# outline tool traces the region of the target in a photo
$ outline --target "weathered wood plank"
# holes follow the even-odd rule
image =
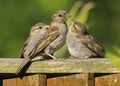
[[[85,74],[76,74],[64,76],[52,77],[47,79],[47,86],[94,86],[92,85],[88,85],[88,74],[87,73]]]
[[[38,86],[47,86],[47,75],[43,74],[39,74],[39,82],[38,80],[39,84]]]
[[[46,75],[42,74],[34,74],[36,75],[25,76],[22,78],[18,78],[4,79],[3,81],[3,85],[1,86],[46,86],[47,84],[47,80]]]
[[[19,78],[16,78],[16,82],[17,86],[24,86],[24,82],[23,79]]]
[[[95,80],[95,86],[120,86],[120,74],[119,73],[117,74],[105,74],[107,75],[103,74],[104,75],[100,74],[102,75],[96,77]]]
[[[95,86],[95,79],[94,81],[95,78],[93,73],[88,74],[90,73],[82,73],[80,74],[76,74],[66,75],[54,77],[51,77],[47,79],[47,86]]]
[[[42,74],[34,74],[36,75],[32,75],[23,77],[24,85],[22,86],[46,86],[47,83],[46,80],[47,82],[46,75]],[[19,84],[18,82],[17,84]]]
[[[94,73],[88,73],[88,86],[95,86],[95,77]],[[96,86],[97,86],[97,85],[96,84]]]
[[[3,86],[17,86],[16,82],[16,78],[11,78],[13,79],[7,79],[3,80]]]
[[[55,61],[51,60],[39,61],[33,62],[30,67],[27,71],[27,73],[115,73],[120,72],[120,70],[119,70],[107,59],[97,58],[95,59],[88,59],[84,60],[76,59],[68,59]],[[0,59],[0,74],[7,73],[5,74],[11,73],[9,74],[13,74],[17,71],[16,70],[23,60],[24,59],[7,59],[3,58],[5,59]]]

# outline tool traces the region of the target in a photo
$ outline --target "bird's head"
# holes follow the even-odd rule
[[[33,34],[38,32],[41,31],[41,32],[45,30],[49,29],[49,25],[47,25],[44,23],[38,23],[34,25],[31,29],[30,34]]]
[[[63,10],[58,10],[60,11],[56,11],[52,16],[52,21],[55,22],[62,23],[66,22],[67,18],[70,18],[71,16],[67,11]]]
[[[83,34],[87,32],[87,30],[85,26],[81,23],[77,21],[72,20],[71,23],[71,30],[76,33]]]

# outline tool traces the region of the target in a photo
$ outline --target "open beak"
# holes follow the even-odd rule
[[[72,19],[71,21],[71,25],[74,26],[75,21]]]

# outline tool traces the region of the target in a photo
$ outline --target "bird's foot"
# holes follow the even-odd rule
[[[86,56],[84,57],[83,58],[83,59],[87,59],[91,56]]]
[[[75,57],[71,56],[69,56],[69,59],[75,59]]]

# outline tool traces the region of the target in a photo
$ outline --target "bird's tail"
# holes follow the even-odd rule
[[[16,71],[16,75],[22,76],[27,70],[31,63],[30,59],[29,58],[25,58],[25,59],[21,64]]]

